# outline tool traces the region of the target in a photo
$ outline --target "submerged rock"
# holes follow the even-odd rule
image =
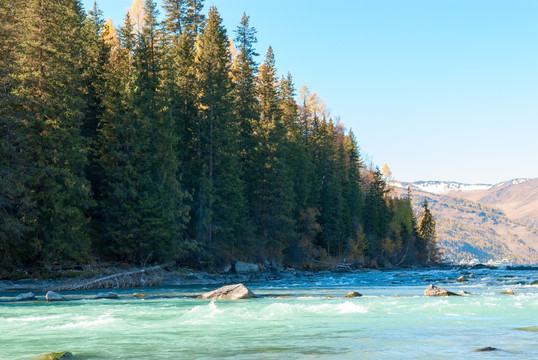
[[[515,329],[521,331],[534,332],[538,332],[538,326],[531,326],[529,327],[525,327],[517,328]]]
[[[117,294],[113,292],[108,292],[106,293],[98,293],[95,298],[96,299],[117,299],[119,298],[118,294]]]
[[[363,295],[355,291],[352,291],[350,292],[343,297],[346,298],[351,298],[360,297]]]
[[[214,299],[233,300],[254,298],[258,297],[252,292],[252,291],[242,284],[236,284],[232,285],[228,285],[207,293],[198,296],[199,299]]]
[[[45,297],[48,302],[57,301],[63,301],[65,300],[63,296],[53,291],[48,291],[45,296]]]
[[[483,352],[494,351],[498,351],[499,349],[492,347],[491,347],[487,346],[489,347],[480,348],[473,351],[476,352]]]
[[[534,280],[531,284],[532,285],[538,285],[538,280]]]
[[[260,271],[259,266],[255,264],[243,262],[241,261],[237,261],[234,266],[236,274],[247,274],[256,273]]]
[[[34,293],[32,292],[27,292],[29,293],[25,293],[19,294],[16,298],[15,296],[15,301],[23,301],[34,300],[36,299]]]
[[[513,290],[512,289],[508,289],[504,291],[499,294],[508,295],[513,295],[515,294]]]
[[[430,284],[427,289],[424,290],[424,296],[458,296],[458,294],[452,292],[442,288],[437,287],[432,284]]]
[[[73,353],[66,351],[63,352],[55,352],[43,355],[42,355],[38,358],[41,360],[59,360],[70,359],[74,359]]]

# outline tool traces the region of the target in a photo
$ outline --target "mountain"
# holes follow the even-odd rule
[[[466,184],[454,182],[432,181],[424,181],[409,183],[394,182],[393,187],[400,193],[404,194],[409,186],[412,194],[414,205],[418,212],[425,197],[428,201],[433,214],[436,220],[439,243],[447,260],[453,262],[477,258],[483,262],[493,259],[501,259],[506,258],[516,264],[538,264],[538,179],[516,179],[496,184]]]

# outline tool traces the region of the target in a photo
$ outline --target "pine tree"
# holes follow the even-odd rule
[[[78,1],[70,0],[51,2],[30,0],[22,10],[16,31],[19,35],[20,54],[17,58],[14,75],[17,84],[13,91],[20,101],[19,107],[28,135],[29,165],[32,170],[31,179],[27,184],[32,194],[32,200],[36,205],[36,221],[31,223],[27,252],[28,258],[41,261],[48,265],[60,262],[84,261],[88,253],[89,242],[88,233],[88,221],[84,214],[91,205],[90,189],[84,173],[87,162],[85,142],[81,134],[82,123],[86,106],[83,84],[83,13]]]
[[[227,253],[234,252],[244,234],[246,212],[244,194],[244,184],[241,180],[241,172],[239,160],[239,131],[237,121],[233,115],[232,84],[230,76],[230,55],[227,36],[220,17],[215,7],[210,7],[207,22],[201,34],[197,37],[195,59],[198,91],[199,135],[198,140],[200,164],[199,187],[195,195],[193,214],[196,218],[197,237],[206,247],[210,255],[218,254],[219,249]]]
[[[255,234],[257,238],[262,240],[261,246],[273,256],[281,256],[282,250],[290,245],[291,241],[295,239],[293,212],[294,206],[293,184],[288,161],[289,151],[286,127],[280,112],[276,72],[273,52],[270,46],[264,62],[260,67],[258,74],[258,95],[260,106],[260,118],[258,123],[252,127],[255,134],[255,145],[252,151],[253,155],[252,172],[250,176],[252,192],[250,194],[250,216],[255,227]]]
[[[137,40],[134,39],[129,16],[122,32],[124,46],[112,59],[110,78],[109,111],[102,124],[103,143],[102,162],[107,165],[103,170],[107,179],[101,208],[103,212],[102,246],[119,259],[143,263],[150,259],[160,261],[176,257],[182,246],[181,230],[186,226],[188,208],[183,204],[184,194],[180,189],[178,161],[174,151],[177,140],[174,130],[175,125],[164,112],[163,97],[161,93],[161,55],[158,49],[159,39],[159,26],[155,4],[148,0],[144,7],[144,21]]]
[[[425,242],[426,246],[427,259],[426,260],[428,263],[433,262],[438,262],[440,259],[440,255],[437,247],[436,236],[436,228],[435,230],[436,223],[428,207],[428,203],[426,199],[424,199],[423,204],[423,213],[418,223],[418,234],[421,240]]]
[[[0,255],[0,268],[20,265],[20,262],[27,259],[24,253],[27,245],[27,238],[29,226],[35,219],[35,206],[30,197],[30,190],[27,185],[31,177],[31,173],[28,160],[28,142],[25,125],[17,114],[16,104],[21,102],[14,93],[12,89],[16,86],[13,76],[16,69],[15,64],[19,50],[17,37],[18,13],[22,8],[6,0],[0,0],[0,142]]]

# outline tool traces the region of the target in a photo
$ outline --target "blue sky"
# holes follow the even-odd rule
[[[363,157],[371,160],[380,167],[387,162],[396,179],[403,181],[428,180],[449,180],[474,183],[494,183],[518,177],[538,178],[538,1],[534,0],[324,0],[206,0],[206,6],[216,5],[231,38],[245,10],[258,32],[258,50],[261,62],[268,46],[274,49],[277,67],[281,74],[291,72],[298,90],[305,83],[325,101],[332,114],[355,132]],[[132,0],[97,0],[98,6],[119,26]],[[85,8],[90,9],[94,0],[83,0]]]

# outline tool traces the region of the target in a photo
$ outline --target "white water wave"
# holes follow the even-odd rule
[[[103,325],[107,325],[115,322],[122,319],[112,318],[111,314],[107,313],[100,316],[96,318],[91,318],[87,316],[78,316],[70,319],[74,321],[61,325],[47,326],[46,329],[70,329],[83,328],[102,327]]]

